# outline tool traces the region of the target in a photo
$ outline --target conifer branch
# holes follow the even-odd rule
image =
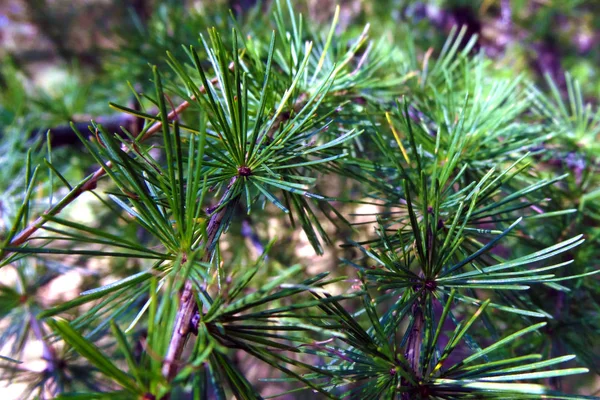
[[[164,376],[169,382],[173,379],[177,373],[178,361],[181,356],[190,333],[190,329],[193,317],[198,312],[198,308],[194,289],[191,281],[187,279],[181,294],[178,312],[177,311],[174,327],[162,370]],[[218,232],[220,232],[225,214],[228,206],[223,206],[224,200],[229,198],[231,188],[237,179],[237,175],[230,182],[227,189],[216,208],[219,210],[212,214],[207,227],[206,239],[199,247],[207,246],[202,261],[208,262],[212,256],[212,252],[218,240]],[[302,93],[296,100],[290,110],[279,115],[272,127],[267,134],[269,140],[271,140],[276,131],[290,119],[295,113],[299,112],[306,103],[306,94]]]
[[[6,318],[0,341],[14,344],[11,353],[0,357],[0,375],[28,382],[28,395],[41,397],[59,390],[65,396],[169,400],[176,397],[257,399],[266,394],[247,364],[235,362],[242,353],[270,368],[268,379],[285,374],[275,389],[287,397],[308,389],[327,398],[483,398],[580,398],[557,392],[563,377],[600,370],[599,358],[589,345],[599,338],[596,268],[600,193],[594,167],[599,149],[594,140],[600,133],[600,110],[584,101],[585,88],[567,76],[564,85],[549,80],[550,94],[540,91],[525,77],[507,76],[508,70],[497,71],[476,47],[486,45],[470,35],[475,25],[451,31],[442,49],[421,48],[419,37],[367,42],[366,29],[357,39],[340,28],[341,10],[337,7],[328,31],[309,26],[289,0],[275,0],[271,18],[256,7],[252,17],[232,20],[231,35],[219,31],[231,22],[223,18],[201,38],[202,50],[177,48],[202,25],[214,25],[209,14],[190,19],[186,8],[153,15],[121,54],[131,64],[148,64],[136,45],[142,42],[152,57],[168,49],[168,66],[173,70],[163,85],[157,66],[153,68],[154,91],[145,110],[109,103],[124,114],[94,120],[91,140],[83,135],[85,123],[70,126],[100,168],[73,188],[62,173],[65,167],[52,153],[28,151],[26,162],[12,149],[24,150],[4,134],[3,182],[8,182],[0,207],[9,230],[0,249],[0,259],[13,264],[20,278],[16,289],[0,283],[0,318]],[[117,261],[82,294],[39,310],[27,298],[45,296],[44,285],[57,274],[48,255],[61,255],[152,260],[132,267]],[[250,227],[250,214],[283,236],[301,229],[318,255],[331,251],[320,244],[343,240],[354,254],[330,254],[358,272],[359,283],[344,291],[348,278],[289,264],[292,248],[263,246]],[[102,176],[110,180],[108,209],[118,208],[133,218],[105,219],[87,225],[76,216],[56,216],[85,191],[93,191]],[[40,119],[24,115],[17,87],[15,101],[0,92],[0,120],[14,121],[9,133]],[[245,246],[228,246],[224,263],[217,248],[231,222],[241,223],[244,242],[262,254],[249,264]],[[35,372],[17,365],[28,338],[40,340],[44,369]],[[66,115],[81,115],[80,96],[71,101],[49,96],[38,103]],[[502,0],[500,17],[509,25],[519,20],[518,8]],[[354,224],[346,219],[351,206],[377,205]],[[325,228],[325,219],[356,226],[352,236]],[[70,190],[58,203],[52,202],[55,176]],[[448,28],[457,20],[455,10],[440,9],[439,23]],[[44,214],[30,218],[31,207],[50,196],[50,207]],[[276,223],[268,204],[289,215],[290,225]],[[49,185],[39,178],[39,164],[47,153]],[[335,181],[350,178],[353,184],[330,185],[323,194],[323,181],[331,176]],[[65,352],[46,336],[49,332],[66,344]],[[135,128],[119,130],[119,121],[136,121]],[[559,365],[575,358],[586,368]],[[186,100],[176,108],[167,94]],[[160,131],[161,139],[140,144]],[[409,12],[430,12],[417,4]],[[111,71],[131,73],[120,64]],[[12,176],[25,174],[25,185]],[[66,319],[53,318],[71,309]],[[372,237],[363,226],[375,227]],[[512,26],[502,31],[515,36]],[[160,159],[150,149],[161,149]]]
[[[88,191],[94,190],[97,186],[98,180],[103,177],[106,173],[105,169],[101,167],[77,185],[62,199],[54,206],[47,210],[33,222],[15,236],[10,242],[9,247],[16,247],[23,244],[39,229],[48,221],[48,217],[56,216],[68,205],[77,199],[82,194]],[[178,118],[179,114],[186,110],[192,104],[188,101],[182,101],[175,109],[168,113],[167,120],[171,121]],[[146,140],[162,130],[162,122],[157,120],[144,134],[140,139],[140,143]],[[0,255],[0,260],[5,259],[10,253],[3,249]],[[206,88],[202,85],[199,89],[200,93],[206,93]],[[109,160],[106,165],[108,169],[112,167],[112,164]],[[215,84],[219,81],[215,77],[210,83]],[[122,149],[128,151],[127,146]],[[191,100],[196,99],[192,95]]]

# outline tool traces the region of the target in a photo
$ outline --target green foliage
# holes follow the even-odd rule
[[[0,99],[5,161],[2,173],[2,269],[16,272],[15,284],[0,285],[0,316],[8,327],[2,334],[1,379],[30,383],[24,395],[68,399],[264,398],[264,383],[276,385],[283,395],[357,399],[584,398],[568,387],[570,375],[599,373],[598,340],[600,333],[598,294],[599,186],[596,177],[600,110],[584,103],[580,84],[568,75],[566,97],[550,78],[548,91],[512,71],[501,70],[482,54],[473,54],[476,38],[467,38],[466,29],[454,29],[439,52],[423,52],[412,36],[374,42],[368,30],[339,32],[340,8],[325,29],[311,24],[287,2],[275,1],[267,14],[257,9],[237,19],[216,8],[211,15],[188,14],[184,8],[160,6],[146,26],[137,25],[138,36],[126,40],[105,66],[108,80],[129,75],[138,109],[124,104],[119,92],[110,104],[114,111],[131,115],[143,126],[138,131],[110,129],[93,121],[87,133],[70,124],[99,169],[83,179],[48,146],[34,142],[29,150],[11,132],[19,127],[34,128],[25,121],[41,105],[57,124],[88,108],[82,86],[70,88],[68,97],[36,96],[36,100],[13,79]],[[340,243],[339,269],[317,273],[285,258],[281,249],[297,245],[284,237],[300,230],[316,254],[332,254]],[[89,260],[107,263],[84,284],[82,294],[48,304],[42,289],[64,272],[89,268]],[[18,364],[31,337],[42,344],[46,366],[42,372],[30,371]],[[94,223],[85,222],[69,211],[87,194],[94,193]],[[267,371],[261,381],[251,374],[246,359],[253,359]],[[2,72],[16,78],[17,71],[9,65]],[[240,223],[255,232],[238,234]],[[189,44],[200,30],[199,43]],[[258,257],[247,256],[257,246]]]

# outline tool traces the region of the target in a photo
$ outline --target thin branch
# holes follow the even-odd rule
[[[54,216],[61,212],[64,208],[78,198],[81,194],[95,189],[100,178],[106,174],[106,171],[101,167],[77,185],[61,200],[55,205],[46,211],[32,223],[16,235],[10,243],[9,247],[16,247],[23,244],[40,228],[46,223],[48,216]],[[167,120],[171,121],[177,118],[179,114],[189,107],[191,103],[185,100],[177,107],[167,115]],[[159,121],[147,130],[140,140],[141,143],[146,140],[158,132],[162,129],[162,122]],[[0,254],[0,260],[5,259],[10,253],[3,250]],[[206,93],[206,88],[202,85],[199,89],[200,93]],[[214,84],[218,83],[218,78],[213,78],[210,82]],[[113,163],[107,162],[107,168],[111,167]],[[196,100],[193,95],[190,100]]]
[[[405,350],[405,357],[417,377],[421,378],[420,360],[422,343],[423,336],[424,318],[420,302],[418,301],[413,304],[412,310],[415,320],[411,327]],[[401,395],[402,400],[407,400],[411,399],[413,394],[409,392],[406,392]]]
[[[177,312],[173,331],[163,366],[162,372],[164,377],[169,381],[173,379],[177,373],[178,361],[181,356],[190,332],[191,322],[198,309],[194,288],[191,280],[188,279],[185,283],[180,299],[179,308]],[[229,209],[233,205],[227,205],[212,214],[207,227],[206,238],[198,247],[206,246],[202,261],[209,261],[218,238],[217,236],[224,221],[225,216]],[[223,205],[224,201],[230,197],[230,189],[238,177],[234,177],[230,183],[228,189],[224,194],[219,203],[218,207]],[[237,199],[233,199],[234,204]]]

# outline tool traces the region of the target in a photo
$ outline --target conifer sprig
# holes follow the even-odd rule
[[[2,379],[30,382],[28,396],[91,399],[263,398],[266,384],[291,397],[303,391],[334,399],[583,398],[558,392],[556,383],[569,376],[598,370],[593,347],[600,333],[596,318],[598,215],[596,169],[598,113],[583,101],[580,84],[567,76],[566,99],[551,80],[548,94],[528,83],[527,76],[500,69],[482,54],[475,54],[477,38],[467,36],[467,28],[454,28],[440,51],[419,49],[411,35],[372,41],[370,25],[343,32],[341,8],[333,10],[331,23],[321,29],[301,15],[289,0],[280,0],[263,14],[257,6],[251,18],[193,14],[163,8],[137,33],[147,45],[137,55],[133,41],[124,43],[120,55],[131,60],[131,76],[151,75],[151,79],[133,88],[140,109],[111,102],[112,109],[145,121],[142,130],[116,132],[94,121],[85,133],[73,127],[89,155],[100,168],[79,183],[58,163],[51,146],[23,153],[23,160],[7,166],[3,206],[2,266],[18,272],[16,286],[0,285],[0,317],[8,321],[0,364]],[[69,268],[61,263],[68,255],[79,265],[92,258],[107,262],[77,297],[49,304],[42,301],[43,287]],[[302,266],[286,249],[299,245],[283,237],[297,234],[318,254],[333,254],[343,271],[314,272],[314,265]],[[46,367],[37,373],[18,363],[31,337],[42,342]],[[83,223],[68,211],[88,191],[99,199],[92,223]],[[251,261],[240,226],[268,245]],[[250,373],[248,359],[266,368],[263,380]],[[566,151],[581,156],[558,163],[555,155]],[[173,37],[165,36],[161,23],[170,25]],[[567,323],[577,327],[578,334],[560,328]],[[343,254],[332,253],[333,244],[342,244]],[[148,74],[139,68],[149,61],[152,66]],[[17,86],[10,88],[16,98],[23,95]],[[369,205],[369,213],[351,209]],[[20,113],[19,101],[10,112]]]

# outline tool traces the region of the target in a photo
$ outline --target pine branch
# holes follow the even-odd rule
[[[110,104],[146,127],[122,132],[107,121],[95,120],[96,143],[79,133],[84,124],[58,128],[73,129],[100,168],[72,189],[57,164],[49,166],[71,192],[30,225],[29,202],[46,195],[46,185],[32,195],[43,181],[37,178],[30,158],[3,169],[7,183],[15,171],[26,170],[25,196],[9,203],[21,207],[0,251],[5,264],[20,256],[18,272],[29,273],[28,256],[60,254],[157,260],[134,271],[110,268],[116,280],[38,313],[23,303],[23,291],[0,285],[0,311],[9,317],[7,332],[0,336],[18,344],[32,336],[42,341],[46,367],[30,386],[51,393],[53,383],[65,385],[62,396],[168,399],[181,396],[256,399],[264,395],[245,363],[236,364],[237,355],[246,354],[288,378],[279,388],[286,397],[307,389],[329,398],[524,398],[576,398],[553,392],[563,377],[587,372],[587,368],[556,367],[577,357],[596,372],[598,364],[590,348],[600,331],[593,317],[600,309],[592,298],[596,239],[592,229],[600,216],[598,182],[593,175],[600,115],[584,102],[579,85],[566,78],[567,102],[560,84],[551,84],[551,97],[527,89],[527,80],[496,73],[493,63],[473,51],[480,45],[468,33],[481,28],[478,20],[456,14],[463,8],[422,8],[425,17],[444,28],[465,21],[469,27],[452,31],[442,50],[420,53],[411,37],[403,48],[394,42],[367,43],[366,32],[351,41],[339,33],[340,9],[336,9],[329,33],[307,25],[288,0],[273,3],[277,35],[255,9],[256,17],[232,21],[231,47],[219,32],[229,20],[210,30],[200,53],[190,46],[186,66],[170,48],[167,63],[177,76],[164,87],[154,67],[155,98],[147,97],[160,111],[143,111]],[[297,264],[287,268],[265,264],[274,241],[263,247],[250,226],[250,212],[271,216],[267,203],[289,215],[292,229],[302,229],[316,252],[323,253],[321,240],[338,239],[322,226],[322,217],[344,220],[349,207],[363,203],[378,206],[365,223],[374,224],[375,236],[351,245],[359,252],[341,261],[358,271],[359,280],[350,293],[332,296],[324,285],[343,284],[345,277],[327,278],[328,271],[317,275]],[[94,227],[54,216],[83,193],[93,189],[104,174],[119,191],[110,198],[150,235],[142,244],[111,224]],[[168,48],[184,23],[178,10],[167,8],[168,13],[148,23],[147,49]],[[232,246],[232,265],[221,263],[217,247],[231,221],[239,217],[244,238],[263,255],[248,267],[245,248]],[[85,364],[66,362],[54,343],[43,341],[49,326]],[[501,0],[498,31],[510,39],[515,34],[510,1]],[[321,176],[348,177],[358,184],[355,192],[330,186],[324,197]],[[46,318],[97,300],[70,321]],[[165,157],[156,157],[144,141],[161,129],[163,137],[151,140]],[[133,63],[143,58],[130,38],[126,56]],[[553,178],[553,172],[570,168],[580,175]],[[176,108],[162,88],[186,101]],[[118,326],[132,312],[138,312],[125,331]],[[1,356],[7,371],[16,371],[15,361]],[[558,150],[574,156],[561,163],[555,162]],[[118,347],[106,348],[100,335],[107,335]],[[589,246],[576,250],[584,241],[577,231],[584,230]],[[538,219],[562,218],[542,227]],[[188,26],[211,22],[203,15]],[[550,151],[544,156],[525,152],[534,149]],[[530,322],[554,316],[555,323]],[[18,181],[8,194],[23,190]],[[555,354],[557,349],[569,350],[574,355]],[[180,124],[176,115],[189,107]],[[214,206],[204,210],[206,195]],[[39,287],[37,281],[20,287]],[[548,336],[556,346],[548,350]],[[561,284],[573,280],[573,289]],[[132,351],[129,340],[139,343]]]
[[[94,190],[97,186],[97,181],[107,173],[103,168],[99,168],[92,174],[78,184],[61,200],[57,204],[46,211],[32,223],[16,235],[10,242],[9,247],[16,247],[23,244],[39,229],[48,221],[48,217],[58,215],[64,208],[75,200],[82,194],[88,191]],[[139,141],[143,142],[162,130],[162,122],[158,121],[146,131]],[[188,108],[191,103],[187,101],[184,101],[167,115],[167,120],[171,121],[177,118],[179,114]],[[3,260],[11,253],[4,250],[0,254],[0,260]],[[205,93],[206,89],[202,85],[199,89],[200,93]],[[217,84],[218,78],[211,79],[211,84]],[[106,167],[110,168],[113,164],[108,162]],[[124,151],[128,151],[127,147],[124,147]],[[191,100],[196,99],[192,95]]]
[[[169,382],[173,379],[177,372],[178,361],[182,353],[190,333],[190,329],[193,317],[198,311],[194,289],[191,281],[187,280],[182,291],[180,302],[173,331],[163,367],[163,375]],[[227,206],[222,208],[224,200],[229,198],[230,194],[230,189],[238,178],[236,175],[230,182],[227,189],[217,207],[218,211],[213,214],[208,222],[206,241],[200,244],[200,247],[207,246],[202,261],[207,262],[209,261],[215,246],[218,239],[217,234],[221,229],[225,213],[227,212]],[[291,108],[291,112],[286,112],[279,115],[272,127],[267,134],[270,141],[276,131],[306,104],[306,94],[300,95]]]

